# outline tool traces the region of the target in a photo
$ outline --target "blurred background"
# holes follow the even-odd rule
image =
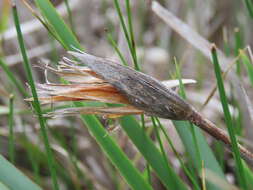
[[[180,66],[182,78],[193,79],[198,82],[186,86],[187,100],[191,103],[209,119],[221,127],[225,128],[223,112],[218,93],[214,94],[209,103],[203,109],[202,106],[216,83],[213,67],[209,59],[189,43],[172,28],[159,18],[151,9],[151,1],[146,0],[132,0],[131,4],[133,27],[138,58],[142,71],[160,80],[175,79],[175,58]],[[64,117],[47,120],[50,142],[59,167],[60,189],[130,189],[114,167],[108,160],[78,117]],[[243,1],[233,0],[214,1],[202,0],[160,0],[159,2],[168,10],[202,36],[223,51],[224,55],[232,59],[239,55],[240,51],[246,48],[252,44],[252,20]],[[39,125],[36,117],[32,112],[31,107],[28,102],[23,101],[24,97],[10,82],[4,70],[0,69],[0,153],[9,159],[8,148],[8,130],[9,95],[14,94],[14,108],[15,166],[46,189],[51,189],[50,177],[43,145],[39,132]],[[133,65],[129,50],[119,20],[117,12],[112,0],[68,0],[69,8],[64,0],[53,0],[51,1],[88,53],[107,58],[120,62],[119,58],[108,39],[108,33],[114,39],[129,64]],[[66,53],[59,43],[52,38],[44,27],[31,13],[20,0],[16,2],[20,17],[21,26],[30,62],[34,66],[42,59],[47,59],[56,64]],[[224,79],[226,90],[229,100],[233,121],[237,126],[237,134],[245,136],[241,140],[251,148],[253,136],[251,112],[251,102],[253,95],[251,80],[248,74],[248,67],[244,67],[242,61],[238,60],[229,72],[237,73],[246,95],[237,97],[231,78]],[[29,93],[27,82],[22,65],[22,59],[19,49],[16,32],[11,13],[11,4],[9,0],[0,0],[0,56]],[[127,136],[119,127],[109,134],[116,138],[119,145],[141,171],[145,167],[145,162]],[[231,184],[237,184],[234,168],[234,162],[230,153],[224,151],[220,160],[227,179]],[[184,147],[175,129],[170,121],[161,119],[179,154],[186,160]],[[188,180],[183,173],[178,160],[167,144],[165,142],[165,147],[175,171],[188,183]],[[41,83],[46,82],[43,70],[33,67],[35,81]],[[205,136],[212,147],[219,160],[219,155],[220,148],[210,136]],[[155,174],[152,178],[154,189],[165,189]],[[58,82],[58,78],[49,73],[47,78],[51,82]],[[125,16],[126,14],[124,1],[120,5]],[[152,125],[150,119],[146,118],[147,127]],[[244,102],[246,96],[249,104],[240,105]],[[29,1],[34,8],[34,1]],[[116,120],[112,125],[119,125]],[[72,11],[70,15],[67,8]],[[188,38],[192,38],[190,32]]]

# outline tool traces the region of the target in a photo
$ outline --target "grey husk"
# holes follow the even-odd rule
[[[171,90],[167,88],[159,81],[152,77],[128,67],[127,67],[104,58],[100,58],[83,52],[75,52],[71,51],[70,54],[79,60],[83,64],[87,65],[92,70],[100,77],[112,85],[127,98],[131,105],[143,111],[145,114],[173,120],[187,120],[203,130],[216,139],[223,142],[231,151],[232,145],[229,137],[225,131],[217,127],[210,121],[204,117],[194,108],[179,96]],[[242,157],[248,162],[253,163],[253,154],[240,144],[239,149]]]

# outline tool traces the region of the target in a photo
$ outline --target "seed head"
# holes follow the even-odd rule
[[[86,65],[99,76],[99,77],[113,86],[129,101],[129,104],[141,110],[146,114],[175,120],[186,120],[192,112],[192,107],[176,94],[165,86],[159,81],[152,77],[140,72],[136,71],[132,68],[121,65],[106,59],[93,56],[86,53],[74,52],[68,52],[78,59],[82,63]]]

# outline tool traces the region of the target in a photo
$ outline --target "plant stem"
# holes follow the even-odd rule
[[[190,115],[188,119],[189,121],[205,131],[212,136],[218,140],[221,141],[227,145],[228,145],[229,149],[232,150],[232,145],[229,137],[224,130],[221,129],[215,126],[212,122],[205,118],[198,112],[195,109],[191,115]],[[240,152],[245,160],[246,160],[253,165],[253,154],[244,147],[243,146],[238,144],[238,147]]]
[[[51,148],[50,147],[48,136],[44,119],[42,115],[42,112],[38,98],[32,72],[31,67],[29,63],[28,57],[26,53],[26,50],[22,33],[20,26],[20,24],[17,9],[15,3],[13,3],[12,8],[14,21],[17,33],[18,40],[20,48],[21,53],[23,57],[24,64],[23,65],[25,69],[28,82],[31,88],[32,96],[33,94],[34,103],[32,104],[37,114],[40,125],[45,147],[47,153],[48,163],[54,187],[54,190],[58,190],[59,188],[57,180],[56,171],[54,165],[55,160],[54,160]]]
[[[15,159],[15,147],[14,143],[13,126],[13,105],[14,97],[11,93],[9,100],[9,116],[8,120],[9,124],[8,122],[9,128],[9,155],[11,163],[15,164],[14,163]]]

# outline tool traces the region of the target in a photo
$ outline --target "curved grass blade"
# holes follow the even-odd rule
[[[10,189],[27,190],[42,190],[42,189],[28,178],[10,163],[2,156],[0,154],[0,182]]]
[[[0,189],[3,190],[11,190],[9,188],[2,183],[0,181]]]
[[[107,132],[96,117],[92,115],[82,115],[81,118],[88,128],[90,133],[94,136],[96,140],[102,149],[107,155],[110,160],[115,166],[117,168],[118,168],[121,174],[126,180],[130,187],[136,190],[144,189],[147,190],[151,190],[152,188],[146,181],[142,176],[140,172],[134,167],[132,163],[126,156],[119,147],[111,136],[107,134]]]
[[[244,0],[246,7],[248,11],[250,17],[253,18],[253,4],[251,0]]]
[[[204,166],[209,169],[216,173],[218,175],[225,180],[225,177],[212,151],[206,141],[200,130],[198,128],[186,121],[173,121],[173,125],[174,124],[179,135],[186,149],[189,154],[194,165],[197,169],[199,171],[203,170],[202,169],[201,163],[204,162]],[[179,69],[176,62],[176,72],[178,79],[179,77],[180,89],[180,93],[182,97],[186,98],[186,95],[182,81]],[[214,183],[210,182],[207,179],[207,188],[210,189],[219,189]]]
[[[21,83],[16,78],[7,65],[0,57],[0,65],[1,67],[4,71],[8,77],[9,79],[16,87],[23,95],[23,96],[27,97],[28,95],[28,94],[25,90]]]
[[[169,189],[181,189],[179,190],[187,189],[186,185],[183,182],[177,175],[173,169],[164,159],[164,158],[161,153],[156,147],[152,141],[146,134],[137,121],[131,116],[125,116],[120,119],[121,126],[138,149],[153,169],[164,185]],[[169,167],[164,167],[167,165]]]
[[[248,189],[253,189],[253,174],[251,170],[243,160],[244,173],[245,171],[246,178]]]
[[[197,180],[188,169],[183,162],[183,161],[180,157],[180,156],[176,150],[171,140],[166,131],[166,130],[159,120],[156,117],[156,119],[158,123],[159,127],[162,131],[173,152],[175,154],[179,161],[181,166],[184,171],[186,175],[190,180],[192,183],[194,187],[194,189],[199,190],[200,190],[200,187],[198,185]]]
[[[35,1],[40,10],[42,14],[58,36],[61,41],[66,49],[71,50],[73,46],[77,48],[82,49],[80,44],[79,43],[71,30],[67,26],[61,18],[55,9],[52,4],[49,0],[37,0]]]

